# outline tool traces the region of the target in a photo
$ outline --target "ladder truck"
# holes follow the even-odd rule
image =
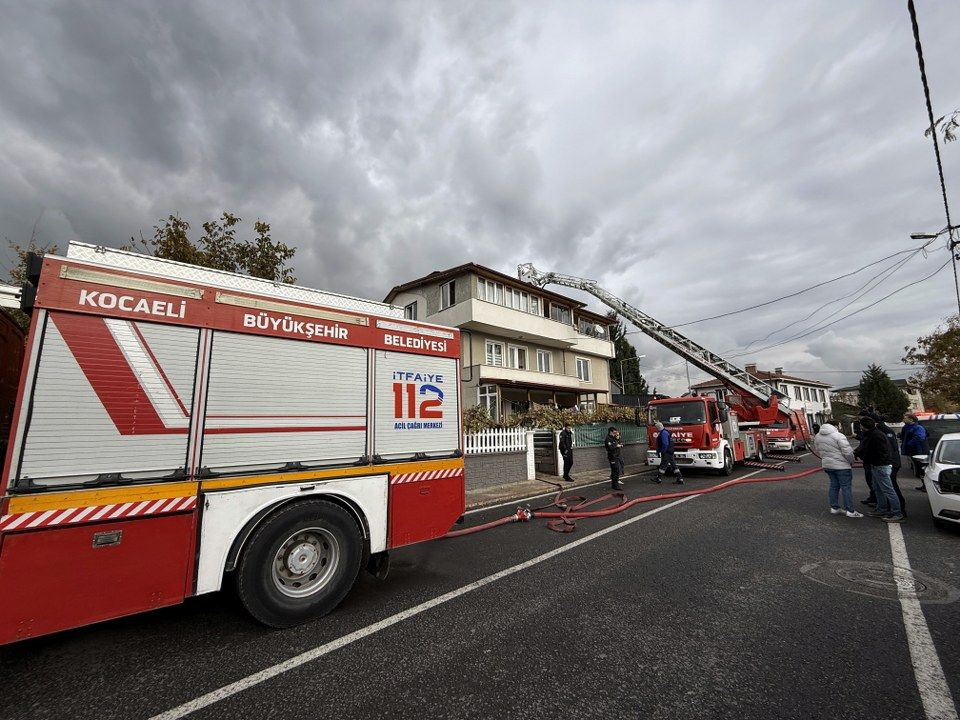
[[[713,470],[722,475],[729,475],[736,463],[763,464],[765,459],[769,435],[782,436],[785,430],[794,447],[807,441],[809,431],[803,411],[789,408],[789,398],[777,388],[758,378],[657,320],[601,287],[595,281],[559,273],[541,271],[529,263],[518,265],[518,279],[538,287],[553,283],[587,292],[624,317],[649,337],[722,382],[728,392],[723,400],[714,395],[696,395],[650,401],[648,413],[648,435],[650,442],[647,464],[657,463],[654,422],[659,421],[669,430],[676,449],[676,463],[681,466]]]

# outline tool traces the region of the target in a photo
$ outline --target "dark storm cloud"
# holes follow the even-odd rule
[[[297,3],[105,3],[73,2],[4,3],[0,39],[0,227],[11,240],[27,238],[40,212],[39,239],[63,244],[72,237],[116,246],[173,211],[196,223],[227,210],[272,222],[275,236],[298,247],[297,276],[306,284],[378,298],[393,285],[434,269],[473,260],[510,272],[522,260],[595,278],[661,320],[679,323],[784,294],[908,246],[908,233],[943,225],[906,10],[897,4],[819,2],[785,7],[766,3]],[[945,274],[830,329],[767,351],[756,350],[812,326],[782,329],[823,303],[855,289],[865,276],[750,314],[688,327],[691,336],[716,350],[736,351],[779,329],[740,359],[815,373],[899,361],[902,347],[950,311],[950,276]],[[960,105],[960,81],[951,70],[960,8],[932,3],[920,11],[935,102],[943,111]],[[634,336],[657,387],[674,390],[686,383],[683,363],[642,336]],[[935,268],[943,249],[930,258],[918,257],[863,302]],[[949,185],[957,188],[958,147],[944,150]]]

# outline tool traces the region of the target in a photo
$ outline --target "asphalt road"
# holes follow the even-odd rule
[[[325,619],[287,631],[270,631],[250,621],[230,592],[193,599],[182,606],[0,648],[0,718],[149,718],[404,611],[551,551],[577,545],[336,648],[311,661],[295,665],[196,710],[188,718],[417,718],[558,717],[728,718],[924,718],[900,604],[876,563],[891,564],[891,539],[886,524],[867,518],[856,520],[828,514],[825,477],[820,473],[798,480],[741,486],[667,506],[667,501],[642,505],[613,517],[580,522],[576,532],[563,535],[547,531],[542,520],[397,551],[389,578],[381,582],[364,575],[341,607]],[[935,529],[923,494],[907,489],[910,521],[902,527],[910,562],[924,582],[945,593],[921,605],[953,699],[960,699],[960,601],[960,583],[960,533]],[[833,561],[851,561],[844,573],[862,581],[846,582],[831,570],[815,581],[807,575]],[[661,491],[644,478],[627,479],[629,496]],[[468,525],[499,517],[509,507],[469,515]],[[686,489],[718,484],[718,477],[690,477]],[[859,476],[856,497],[865,497]]]

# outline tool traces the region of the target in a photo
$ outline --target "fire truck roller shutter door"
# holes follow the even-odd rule
[[[198,330],[69,313],[51,312],[43,335],[39,366],[19,476],[46,487],[92,480],[103,474],[120,474],[129,479],[161,478],[185,466],[198,340]]]
[[[216,472],[254,471],[261,469],[275,469],[289,463],[299,462],[306,466],[352,462],[366,454],[367,351],[361,348],[221,332],[215,332],[213,340],[201,462],[201,466]]]
[[[431,456],[449,455],[459,448],[459,390],[456,359],[377,350],[375,354],[375,453],[385,459],[409,457],[417,452]]]

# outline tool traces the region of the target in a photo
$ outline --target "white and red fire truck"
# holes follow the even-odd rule
[[[379,303],[72,242],[66,258],[47,256],[38,272],[32,318],[3,473],[0,506],[0,644],[182,602],[186,597],[216,591],[231,574],[251,615],[270,626],[288,626],[328,612],[343,599],[364,565],[382,572],[388,550],[444,535],[465,509],[459,381],[460,336],[458,330],[405,320],[401,309]]]
[[[597,285],[595,281],[558,273],[538,271],[531,263],[518,266],[518,277],[537,286],[555,283],[590,293],[630,321],[640,330],[656,341],[723,382],[728,392],[723,401],[715,395],[689,396],[650,401],[648,424],[648,465],[659,462],[655,446],[656,430],[653,423],[659,420],[667,427],[675,444],[677,465],[714,470],[721,474],[730,474],[735,463],[750,461],[764,463],[767,442],[780,444],[783,436],[791,440],[791,447],[807,443],[810,436],[804,411],[790,408],[788,397],[774,387],[684,336],[675,329],[660,322]]]
[[[655,441],[657,433],[654,423],[660,421],[669,432],[674,445],[676,463],[681,466],[713,470],[722,475],[730,475],[735,464],[747,461],[765,462],[770,442],[769,432],[776,425],[790,425],[797,429],[792,431],[805,438],[809,437],[803,412],[782,407],[777,396],[773,393],[765,406],[748,405],[738,393],[730,393],[723,402],[713,394],[651,400],[648,409],[648,435],[649,443],[647,463],[651,465],[659,463]]]

